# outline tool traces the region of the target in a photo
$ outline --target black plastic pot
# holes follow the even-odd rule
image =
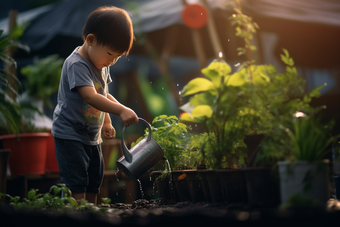
[[[274,206],[280,204],[280,194],[279,183],[277,179],[273,175],[270,168],[251,167],[249,168],[245,168],[244,171],[246,177],[247,185],[247,189],[248,201],[250,205],[257,206]]]
[[[205,198],[202,186],[200,175],[199,175],[197,170],[183,170],[183,173],[186,174],[186,178],[188,185],[191,197],[191,200],[194,202],[200,202],[205,201]]]
[[[231,203],[247,203],[248,201],[247,190],[247,184],[246,180],[245,173],[242,169],[218,169],[220,170],[216,170],[216,172],[219,178],[221,184],[223,199],[224,202]]]
[[[256,156],[260,149],[260,144],[264,138],[266,136],[263,134],[258,134],[254,135],[248,135],[244,138],[244,142],[247,146],[248,159],[246,160],[247,166],[251,167],[254,166]]]
[[[158,177],[164,172],[162,171],[154,171],[151,173],[152,179],[153,183],[154,181],[155,192],[158,196],[158,198],[163,199],[169,200],[173,200],[174,198],[173,199],[172,185],[170,185],[170,178],[169,173],[166,178],[162,178]]]
[[[205,195],[206,201],[210,201],[215,203],[219,202],[223,202],[223,197],[221,187],[220,180],[218,176],[214,170],[198,170],[199,174],[202,178],[200,179],[202,179],[201,184],[202,182],[203,190]],[[209,190],[207,190],[206,185],[207,183]]]
[[[182,202],[187,201],[191,201],[191,196],[187,180],[186,175],[180,170],[174,170],[176,171],[172,171],[171,176],[172,174],[172,181],[175,187],[174,187],[176,190],[176,196],[177,194],[176,200]]]

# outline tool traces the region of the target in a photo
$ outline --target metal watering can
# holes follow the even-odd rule
[[[123,156],[117,161],[117,165],[118,169],[123,171],[129,178],[133,179],[137,179],[148,170],[151,168],[161,160],[167,160],[164,156],[164,152],[161,147],[156,141],[151,138],[151,127],[149,123],[145,120],[141,118],[138,119],[145,123],[149,129],[149,134],[147,138],[144,138],[132,148],[128,150],[124,141],[124,133],[126,126],[123,127],[122,132],[121,141],[123,152]]]

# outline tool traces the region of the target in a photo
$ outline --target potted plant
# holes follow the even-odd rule
[[[253,179],[254,173],[261,179],[270,177],[270,168],[254,168],[260,141],[273,131],[281,124],[289,119],[293,113],[303,110],[311,111],[309,104],[312,98],[317,97],[322,86],[315,89],[308,94],[304,95],[304,80],[298,76],[294,63],[287,50],[283,49],[284,54],[281,55],[281,59],[286,66],[286,70],[282,73],[278,72],[274,66],[265,64],[261,65],[255,64],[251,57],[251,52],[257,48],[251,44],[252,37],[258,27],[251,18],[243,14],[239,1],[232,1],[235,12],[230,18],[232,25],[236,25],[236,35],[244,40],[245,46],[237,49],[240,55],[246,55],[246,60],[238,68],[236,72],[232,73],[231,68],[222,58],[214,60],[208,67],[201,70],[205,78],[196,78],[188,82],[181,92],[181,96],[190,96],[189,102],[180,108],[184,112],[181,116],[181,120],[203,125],[207,134],[207,139],[204,143],[209,145],[210,149],[201,149],[202,155],[208,168],[217,170],[222,189],[222,194],[226,202],[244,201],[255,201],[252,187],[255,183],[246,183],[246,179]],[[255,148],[250,148],[249,140],[254,137],[260,139],[255,139]],[[255,184],[260,185],[267,185],[262,183],[267,180],[261,180]],[[212,174],[215,171],[204,171]],[[215,182],[218,183],[218,179],[215,175]],[[232,177],[231,173],[238,176]],[[256,191],[264,191],[263,188]]]
[[[21,98],[28,102],[33,103],[36,108],[42,113],[44,112],[44,107],[46,106],[51,109],[54,108],[50,99],[51,95],[55,93],[58,90],[62,67],[63,59],[56,55],[50,55],[41,59],[35,58],[33,64],[25,66],[21,70],[21,74],[27,77],[26,85],[26,89]],[[59,172],[58,166],[55,153],[54,138],[50,132],[52,125],[52,120],[44,114],[39,114],[36,112],[32,112],[32,119],[27,119],[27,121],[31,121],[36,127],[42,129],[42,131],[48,132],[49,136],[47,140],[46,157],[46,172],[50,172],[55,173]]]
[[[152,176],[154,180],[158,191],[161,197],[168,199],[176,199],[171,193],[177,188],[177,199],[183,201],[188,200],[190,196],[185,177],[182,172],[182,169],[187,169],[189,157],[188,151],[185,145],[189,137],[188,131],[189,127],[179,121],[179,119],[175,116],[160,115],[154,118],[151,125],[152,137],[162,148],[164,152],[164,155],[167,159],[166,163],[160,163],[152,169],[160,169],[160,171],[153,171]],[[148,136],[148,129],[146,129],[144,136],[140,137],[137,141],[131,144],[132,147],[144,138]]]
[[[3,86],[0,91],[1,102],[0,106],[1,110],[0,119],[0,125],[2,132],[1,138],[3,148],[11,150],[11,153],[9,159],[9,168],[12,174],[45,174],[46,144],[46,139],[49,134],[38,133],[34,139],[30,133],[20,133],[32,126],[24,120],[24,116],[29,119],[26,115],[28,110],[39,111],[29,103],[21,99],[17,92],[18,88],[16,87],[22,84],[15,78],[17,77],[6,70],[1,70],[2,84]],[[23,26],[16,26],[12,32],[7,36],[0,37],[1,60],[6,64],[11,64],[16,66],[15,60],[8,56],[6,51],[12,46],[13,46],[29,50],[29,48],[17,42],[23,31]],[[42,139],[42,144],[36,143]]]
[[[262,157],[268,159],[277,161],[280,179],[281,195],[281,202],[284,207],[290,207],[298,205],[303,205],[308,206],[312,205],[319,206],[324,206],[330,197],[329,180],[329,160],[325,159],[325,155],[329,152],[329,146],[336,141],[337,136],[333,136],[330,129],[334,122],[322,122],[320,116],[314,115],[309,116],[300,112],[293,117],[290,122],[280,126],[274,134],[263,142],[263,146]],[[272,152],[274,147],[277,152]]]

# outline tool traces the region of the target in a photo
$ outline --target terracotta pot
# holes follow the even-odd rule
[[[55,173],[59,173],[59,170],[56,156],[55,151],[55,145],[54,138],[52,134],[51,133],[47,139],[46,162],[46,172]]]
[[[24,133],[18,135],[18,139],[15,135],[4,135],[0,137],[3,143],[3,147],[6,149],[10,149],[11,151],[9,158],[9,168],[12,175],[38,174],[45,174],[46,162],[47,139],[51,135],[48,133]]]

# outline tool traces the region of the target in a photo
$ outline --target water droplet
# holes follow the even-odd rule
[[[179,95],[181,95],[181,91],[179,91]]]
[[[164,87],[161,88],[164,89]]]
[[[152,81],[150,81],[150,84],[152,84]]]
[[[179,86],[179,84],[176,85]]]

